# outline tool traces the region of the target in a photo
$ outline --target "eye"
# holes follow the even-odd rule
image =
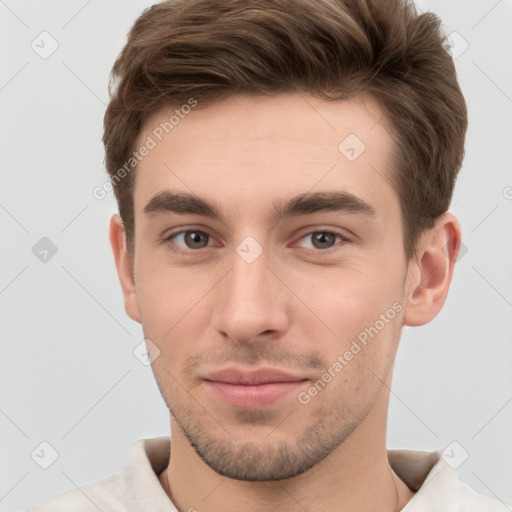
[[[335,245],[338,239],[340,241],[345,241],[349,240],[340,233],[326,230],[320,231],[314,231],[307,234],[299,240],[306,240],[309,238],[311,241],[310,245],[306,245],[305,248],[319,249],[324,250],[329,249]]]
[[[165,240],[178,246],[175,250],[181,251],[181,248],[192,250],[197,249],[201,249],[209,245],[210,235],[203,231],[191,229],[192,230],[185,230],[175,233],[170,234]]]

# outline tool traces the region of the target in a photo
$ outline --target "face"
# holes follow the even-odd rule
[[[135,221],[134,273],[137,304],[128,312],[143,324],[144,336],[161,351],[152,366],[161,393],[172,414],[172,430],[184,434],[203,461],[220,474],[243,480],[275,480],[301,474],[335,451],[381,401],[399,341],[407,264],[404,254],[399,196],[386,179],[392,171],[392,146],[381,110],[367,98],[330,102],[292,94],[274,97],[234,96],[206,108],[197,107],[181,118],[160,142],[154,132],[174,114],[174,107],[160,111],[148,121],[139,140],[142,145],[150,137],[157,143],[139,163],[134,191]]]

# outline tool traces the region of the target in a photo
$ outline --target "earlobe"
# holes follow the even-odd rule
[[[461,243],[461,234],[459,222],[452,213],[448,212],[438,218],[434,227],[423,234],[419,245],[418,257],[410,263],[408,275],[405,288],[406,292],[403,320],[403,324],[409,326],[416,326],[423,325],[431,321],[440,311],[446,299],[451,282],[455,263]]]
[[[114,214],[111,219],[110,223],[109,236],[117,270],[124,298],[125,309],[129,317],[140,323],[141,321],[140,310],[132,266],[126,244],[126,238],[123,221],[119,215]]]

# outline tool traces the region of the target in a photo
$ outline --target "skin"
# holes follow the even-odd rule
[[[418,254],[411,262],[405,259],[399,197],[387,179],[392,171],[392,144],[383,111],[367,97],[334,102],[292,93],[274,97],[232,96],[216,104],[193,110],[139,163],[134,191],[135,219],[135,247],[132,269],[121,218],[112,216],[110,237],[128,315],[143,326],[144,335],[161,350],[151,367],[171,415],[171,456],[169,465],[160,476],[162,486],[180,511],[264,511],[277,510],[340,511],[401,510],[414,494],[398,477],[387,462],[386,423],[393,366],[403,325],[420,326],[435,318],[446,298],[461,240],[458,220],[448,211],[421,237]],[[245,409],[225,404],[213,395],[203,379],[208,372],[235,363],[249,369],[264,366],[278,367],[306,379],[299,391],[307,391],[367,327],[373,326],[395,303],[401,310],[305,405],[294,392],[270,406]],[[342,211],[321,211],[273,222],[267,217],[275,200],[285,200],[299,193],[346,191],[372,205],[375,215]],[[150,199],[166,190],[196,194],[216,204],[223,216],[222,221],[197,214],[162,212],[149,215],[143,211]],[[351,132],[364,142],[366,150],[352,162],[337,147]],[[248,235],[255,239],[263,252],[250,264],[235,250]],[[143,142],[153,129],[172,115],[174,107],[158,111],[144,126],[139,140]],[[193,245],[183,234],[168,238],[179,230],[203,231],[202,244]],[[328,230],[343,235],[329,238],[320,246],[314,235]]]

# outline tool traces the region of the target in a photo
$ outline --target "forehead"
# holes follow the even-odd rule
[[[311,191],[347,191],[373,204],[376,209],[389,207],[390,202],[398,203],[398,199],[388,180],[391,164],[392,146],[386,119],[377,104],[370,99],[360,97],[342,101],[327,101],[305,95],[284,94],[271,97],[243,95],[232,96],[215,104],[203,107],[199,101],[193,108],[167,107],[154,114],[146,123],[140,135],[138,146],[148,144],[151,148],[138,164],[134,198],[136,214],[140,214],[149,200],[164,190],[183,191],[210,198],[215,204],[224,204],[235,215],[244,209],[258,215],[278,197],[287,197]]]

